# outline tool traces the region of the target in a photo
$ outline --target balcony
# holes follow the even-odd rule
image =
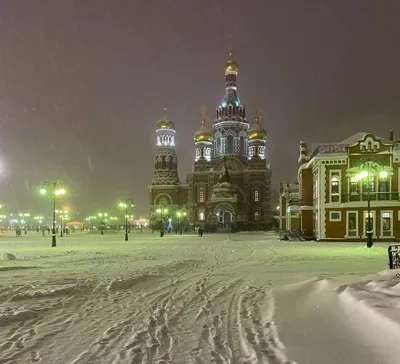
[[[370,201],[399,201],[399,193],[397,192],[370,192],[369,197]],[[350,194],[342,194],[341,197],[341,203],[368,201],[368,193],[354,193]]]

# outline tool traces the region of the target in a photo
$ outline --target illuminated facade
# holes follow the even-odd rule
[[[280,184],[279,197],[279,230],[300,230],[300,222],[299,199],[299,184],[291,184],[287,183],[286,185]]]
[[[194,135],[195,158],[192,172],[188,174],[185,184],[179,182],[177,171],[177,160],[174,147],[175,129],[172,122],[165,118],[157,123],[157,148],[153,182],[150,188],[150,209],[153,217],[159,205],[170,205],[170,218],[174,220],[174,214],[183,208],[187,209],[187,221],[196,226],[202,226],[209,230],[226,229],[233,226],[241,230],[257,230],[266,228],[271,222],[271,171],[269,165],[267,151],[267,132],[261,125],[260,116],[256,117],[252,126],[248,121],[245,107],[239,99],[237,89],[237,78],[239,67],[231,53],[225,65],[225,91],[223,99],[216,111],[216,117],[210,129],[204,116],[201,121],[201,127]]]
[[[300,223],[305,235],[320,240],[365,240],[367,232],[372,231],[373,240],[389,241],[400,238],[400,205],[399,201],[400,181],[400,144],[391,132],[390,139],[380,138],[372,134],[358,133],[337,144],[308,144],[301,141],[300,149],[298,177],[299,183],[299,205],[292,208],[299,210],[301,219]],[[370,208],[368,212],[368,199]]]

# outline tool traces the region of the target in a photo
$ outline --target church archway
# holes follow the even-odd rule
[[[219,227],[224,228],[228,228],[233,222],[234,210],[232,206],[230,204],[226,203],[222,203],[218,205],[214,208],[214,213],[217,217],[217,219]]]

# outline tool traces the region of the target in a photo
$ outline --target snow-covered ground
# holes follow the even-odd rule
[[[371,250],[358,243],[279,242],[273,234],[207,235],[202,238],[191,236],[167,235],[162,239],[158,236],[145,233],[131,234],[129,242],[123,242],[123,234],[96,235],[76,233],[63,238],[55,249],[50,247],[50,238],[32,234],[20,238],[0,236],[0,363],[99,364],[129,363],[136,364],[209,364],[291,363],[308,364],[400,364],[400,279],[387,268],[387,244],[376,244]]]

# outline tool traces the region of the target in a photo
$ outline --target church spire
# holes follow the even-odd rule
[[[239,65],[234,58],[232,50],[228,54],[228,59],[225,64],[225,90],[224,97],[217,111],[217,118],[216,122],[221,121],[239,121],[246,122],[246,116],[245,109],[241,103],[237,91],[237,77],[239,70]]]

